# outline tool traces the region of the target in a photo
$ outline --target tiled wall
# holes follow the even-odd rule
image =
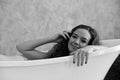
[[[13,55],[18,54],[20,53],[16,51],[15,45],[26,40],[37,38],[41,38],[42,37],[51,35],[57,33],[55,32],[60,32],[64,30],[69,29],[80,24],[84,24],[89,25],[96,29],[100,35],[101,39],[107,39],[116,38],[120,38],[120,10],[119,6],[120,2],[119,0],[0,0],[0,54]]]

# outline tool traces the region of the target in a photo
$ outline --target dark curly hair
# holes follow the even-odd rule
[[[62,35],[60,37],[59,35],[60,42],[53,47],[48,53],[52,53],[51,54],[50,58],[60,57],[64,56],[68,56],[69,55],[68,44],[69,38],[65,39]],[[84,29],[88,30],[91,36],[91,38],[88,44],[89,45],[100,45],[100,42],[98,32],[97,34],[96,30],[89,26],[81,24],[82,25],[79,25],[75,27],[70,31],[72,32],[68,32],[69,36],[71,37],[75,30],[76,31],[78,29]]]

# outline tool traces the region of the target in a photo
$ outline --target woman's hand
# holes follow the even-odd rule
[[[80,49],[76,51],[72,54],[74,54],[73,57],[73,63],[75,64],[76,62],[77,66],[81,66],[79,65],[83,66],[84,63],[87,64],[88,60],[89,53],[85,50],[84,49]]]
[[[75,51],[71,53],[73,56],[73,63],[75,64],[76,62],[77,66],[81,66],[79,65],[83,66],[83,64],[87,64],[88,60],[89,54],[95,51],[95,49],[93,47],[89,46],[82,48]]]
[[[54,37],[53,35],[54,41],[54,42],[59,43],[61,41],[62,37],[65,39],[71,38],[70,37],[67,31],[63,31],[62,33],[57,33]]]
[[[62,31],[64,32],[59,35],[62,35],[65,39],[70,38],[70,36],[67,31]]]
[[[74,65],[76,62],[78,67],[79,66],[81,65],[81,67],[84,63],[87,64],[89,56],[89,54],[92,54],[90,53],[100,50],[108,48],[105,46],[97,45],[99,46],[92,45],[91,46],[87,46],[83,48],[77,50],[69,54],[73,55],[73,61]]]

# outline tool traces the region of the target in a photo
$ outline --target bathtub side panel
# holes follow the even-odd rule
[[[0,67],[0,80],[103,80],[103,78],[104,78],[106,74],[113,62],[116,58],[118,55],[118,53],[112,53],[114,54],[99,55],[101,56],[91,57],[89,59],[88,64],[86,64],[83,66],[78,67],[70,61],[66,62],[56,63],[40,65],[33,66],[17,67],[13,66],[15,67]]]

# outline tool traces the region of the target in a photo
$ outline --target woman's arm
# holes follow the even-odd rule
[[[26,41],[17,45],[16,47],[18,51],[22,53],[23,55],[24,56],[29,59],[42,59],[47,58],[53,53],[49,53],[41,52],[35,49],[36,48],[45,44],[50,43],[54,43],[52,42],[57,43],[61,42],[62,38],[64,37],[65,39],[67,37],[67,33],[63,32],[65,33],[61,34],[59,33],[50,37],[48,37],[41,39],[37,39]],[[62,35],[63,37],[61,37]]]
[[[69,54],[73,55],[73,63],[77,63],[78,66],[81,65],[81,67],[84,63],[87,64],[89,55],[96,51],[103,50],[101,49],[106,49],[107,47],[106,46],[98,45],[89,45],[91,46],[87,46],[83,48],[77,50]]]
[[[43,59],[48,57],[52,54],[48,53],[50,54],[43,52],[41,52],[35,49],[36,48],[45,44],[53,42],[56,42],[57,36],[56,35],[52,37],[42,38],[44,39],[38,39],[26,41],[17,45],[16,46],[17,50],[23,54],[23,56],[24,56],[29,59],[31,60],[32,59]]]
[[[54,41],[50,38],[45,38],[41,39],[37,39],[26,41],[17,45],[17,47],[16,45],[17,49],[21,51],[21,50],[24,51],[29,51],[33,50],[37,47],[41,46],[48,43],[52,42]]]

